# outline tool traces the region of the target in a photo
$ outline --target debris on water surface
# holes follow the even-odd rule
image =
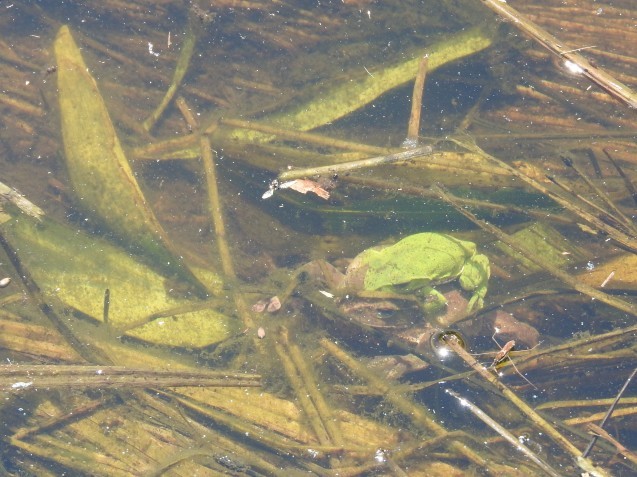
[[[251,308],[252,312],[260,313],[266,311],[269,313],[273,313],[277,311],[281,308],[281,304],[280,300],[276,295],[268,299],[262,299],[253,304]]]
[[[280,300],[277,296],[273,296],[270,300],[267,306],[266,311],[270,313],[276,312],[277,311],[281,308],[281,304]]]
[[[287,181],[279,184],[275,181],[269,185],[269,190],[263,194],[262,198],[266,199],[272,196],[275,190],[280,189],[291,189],[303,194],[307,194],[308,192],[312,192],[321,198],[327,200],[331,194],[318,183],[314,181],[306,179],[297,179],[295,180]]]

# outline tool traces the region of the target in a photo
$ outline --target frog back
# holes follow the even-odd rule
[[[428,233],[421,233],[408,236],[395,244],[379,250],[370,250],[366,252],[365,260],[367,267],[364,280],[364,289],[369,290],[378,290],[385,287],[411,283],[411,284],[432,285],[448,282],[456,278],[461,274],[466,261],[476,254],[476,247],[474,243],[460,240],[446,234]]]

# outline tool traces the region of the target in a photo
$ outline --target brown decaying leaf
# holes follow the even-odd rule
[[[298,192],[305,194],[309,192],[312,192],[321,198],[327,200],[330,195],[328,191],[323,188],[316,182],[311,180],[305,179],[295,179],[297,180],[288,181],[281,184],[279,186],[280,189],[284,189],[289,188]]]

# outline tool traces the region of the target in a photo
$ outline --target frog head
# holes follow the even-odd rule
[[[467,311],[471,312],[482,308],[484,304],[484,298],[487,292],[488,281],[490,277],[490,266],[488,257],[481,254],[474,254],[466,263],[459,277],[459,283],[464,290],[474,292],[467,306]]]

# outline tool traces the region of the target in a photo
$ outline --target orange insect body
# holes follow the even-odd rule
[[[505,344],[495,356],[493,362],[491,366],[494,367],[506,358],[508,354],[514,347],[516,343],[515,340],[510,340]]]

